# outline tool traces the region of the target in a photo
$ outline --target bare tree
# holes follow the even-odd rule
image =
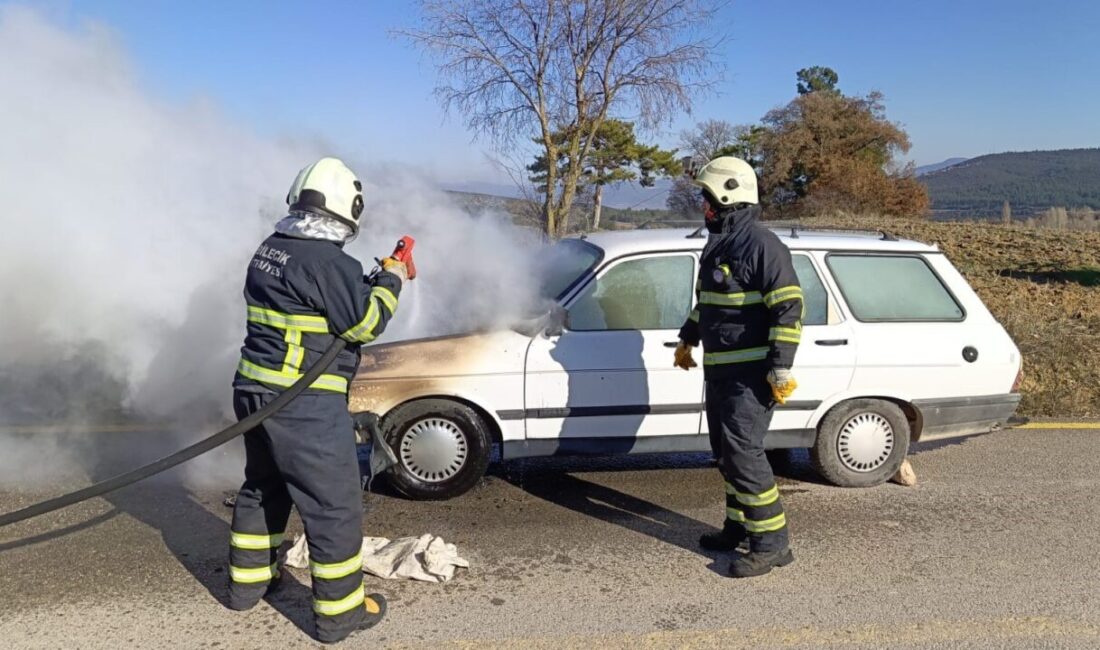
[[[723,120],[709,119],[696,124],[694,128],[680,131],[680,149],[688,154],[696,168],[717,157],[727,155],[737,156],[747,161],[755,167],[760,163],[759,142],[762,128],[754,125],[735,125]],[[694,185],[689,178],[676,178],[670,190],[666,202],[666,207],[684,220],[700,217],[701,212],[700,189]]]
[[[692,155],[697,163],[704,163],[718,156],[720,152],[724,151],[735,143],[741,130],[748,127],[739,127],[723,120],[710,119],[697,123],[694,129],[681,131],[680,138],[680,147]]]
[[[460,111],[471,131],[491,138],[502,150],[533,137],[547,161],[569,160],[562,171],[550,164],[543,202],[543,218],[548,235],[558,235],[577,193],[577,185],[601,124],[614,112],[620,115],[633,110],[640,128],[651,129],[666,121],[676,110],[689,110],[691,97],[710,86],[719,70],[708,55],[718,43],[705,34],[715,7],[707,0],[420,0],[421,26],[402,34],[438,60],[440,78],[435,92],[447,110]],[[553,138],[556,131],[567,134],[562,142]]]

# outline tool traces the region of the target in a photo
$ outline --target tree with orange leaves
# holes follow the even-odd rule
[[[766,200],[773,208],[771,215],[800,215],[842,210],[900,216],[924,216],[930,202],[924,186],[914,178],[912,165],[899,165],[896,158],[910,149],[910,140],[901,126],[886,119],[882,93],[872,92],[865,96],[846,96],[835,88],[836,74],[826,67],[812,69],[831,73],[830,84],[808,84],[800,71],[799,95],[785,106],[771,111],[762,119],[766,130],[761,136],[762,182]]]

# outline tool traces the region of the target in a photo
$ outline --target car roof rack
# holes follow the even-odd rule
[[[767,227],[775,229],[790,229],[790,238],[799,238],[799,232],[814,232],[818,231],[834,233],[860,234],[865,235],[869,234],[878,235],[878,238],[883,241],[898,241],[897,237],[888,231],[881,229],[863,229],[832,226],[806,226],[800,222],[789,222],[778,221],[774,222],[764,222]]]
[[[663,227],[668,228],[679,228],[695,226],[698,222],[697,220],[679,220],[653,219],[638,224],[634,229],[642,229],[659,228]]]

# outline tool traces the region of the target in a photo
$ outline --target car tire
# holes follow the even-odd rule
[[[828,482],[841,487],[870,487],[884,483],[896,473],[907,456],[910,438],[910,427],[906,416],[897,405],[889,401],[874,399],[856,399],[841,403],[832,409],[819,424],[817,438],[810,455],[813,466]]]
[[[426,399],[402,405],[387,414],[383,421],[382,430],[383,436],[398,458],[398,463],[385,474],[391,485],[407,497],[418,500],[443,500],[459,496],[472,488],[484,474],[489,464],[492,441],[488,425],[480,415],[464,404],[450,400]]]

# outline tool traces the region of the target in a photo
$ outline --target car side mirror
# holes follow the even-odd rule
[[[547,324],[544,330],[544,335],[548,337],[556,337],[561,336],[568,321],[568,313],[564,308],[559,305],[554,305],[549,312]]]

